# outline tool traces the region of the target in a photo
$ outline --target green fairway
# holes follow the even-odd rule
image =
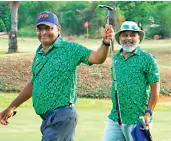
[[[76,130],[75,141],[102,141],[103,132],[106,122],[107,117],[112,107],[111,100],[87,99],[79,98],[76,105],[75,105],[77,109],[79,117],[78,124]],[[8,126],[4,126],[0,125],[0,141],[41,141],[41,134],[39,128],[40,128],[41,120],[35,113],[33,109],[31,100],[22,105],[17,111],[18,111],[17,115],[10,119],[10,123]],[[155,109],[153,124],[152,134],[155,141],[170,141],[171,135],[171,130],[170,126],[171,120],[171,101],[166,103],[158,103]],[[170,51],[171,53],[170,45],[170,41],[160,40],[154,41],[156,40],[145,40],[141,45],[142,48],[149,51],[153,51],[154,55],[156,56],[160,66],[170,68],[171,66],[171,60]],[[34,53],[40,43],[36,38],[18,38],[18,43],[19,51],[21,52]],[[89,39],[89,40],[78,38],[76,42],[80,43],[89,48],[95,50],[98,48],[101,43],[101,39]],[[16,96],[16,94],[2,93],[0,91],[0,111],[6,107]],[[1,45],[0,46],[0,55],[6,53],[8,49],[8,38],[0,38]],[[120,47],[116,43],[115,45],[117,51]],[[166,73],[166,82],[169,77]]]
[[[143,50],[154,51],[162,51],[164,50],[171,51],[170,44],[170,40],[144,40],[141,45],[141,48],[145,49]],[[37,38],[20,38],[19,36],[18,41],[18,50],[19,52],[23,52],[34,53],[40,44],[40,43]],[[101,43],[101,39],[88,39],[77,37],[74,41],[79,43],[93,50],[97,50]],[[1,37],[0,40],[1,44],[0,45],[0,51],[5,52],[9,51],[8,50],[8,38],[6,37]],[[116,50],[120,49],[119,45],[115,42],[115,50]],[[67,37],[65,37],[63,38],[67,40]]]
[[[111,107],[111,100],[87,99],[79,98],[76,105],[75,105],[77,109],[79,117],[78,124],[76,130],[75,140],[78,141],[100,141],[102,140],[103,132],[106,122],[107,115],[109,114]],[[10,119],[10,123],[8,126],[4,126],[0,125],[0,141],[40,141],[41,139],[41,134],[39,130],[39,127],[41,123],[41,119],[35,113],[31,105],[32,105],[31,100],[27,102],[16,111],[18,111],[17,115]],[[169,141],[171,137],[170,133],[171,133],[170,125],[171,121],[171,105],[166,103],[158,103],[158,104],[155,110],[155,117],[153,121],[153,127],[152,134],[154,138],[155,141]],[[4,94],[0,93],[0,111],[5,107],[6,107],[11,100],[17,95],[15,94],[8,94],[2,95]]]

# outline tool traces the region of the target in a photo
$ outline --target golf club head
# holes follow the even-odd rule
[[[113,8],[109,6],[105,5],[99,5],[98,4],[99,8],[104,8],[108,10],[113,10]]]
[[[107,10],[107,18],[106,21],[107,19],[107,24],[113,25],[113,17],[114,19],[113,14],[113,8],[109,6],[105,5],[99,5],[98,4],[99,8],[103,8],[103,9]]]

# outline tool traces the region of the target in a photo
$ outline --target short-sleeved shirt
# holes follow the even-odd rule
[[[152,55],[148,53],[143,51],[139,48],[137,48],[134,52],[129,55],[126,60],[124,57],[121,53],[122,50],[118,51],[120,52],[114,56],[113,60],[114,66],[115,64],[116,77],[118,93],[119,98],[122,121],[125,124],[134,124],[138,123],[139,117],[144,115],[144,113],[148,105],[148,102],[150,94],[150,84],[153,83],[158,82],[160,78],[159,76],[159,72],[156,60]],[[109,118],[117,122],[117,116],[116,109],[114,82],[112,78],[112,97],[113,107],[109,116]]]
[[[36,52],[35,57],[33,61],[32,68],[32,82],[33,86],[32,93],[33,106],[37,114],[43,114],[48,111],[55,109],[59,107],[67,105],[70,103],[75,103],[76,101],[76,97],[77,75],[77,67],[81,62],[90,65],[88,61],[89,55],[90,55],[92,51],[76,43],[72,42],[65,41],[60,35],[51,47],[48,48],[47,52],[43,52],[42,49],[42,45],[40,45]]]

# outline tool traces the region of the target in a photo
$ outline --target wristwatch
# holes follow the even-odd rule
[[[102,39],[102,44],[108,47],[110,46],[110,43],[103,42],[105,41],[103,40]]]
[[[147,109],[145,112],[145,113],[149,113],[151,117],[153,113],[151,110]]]

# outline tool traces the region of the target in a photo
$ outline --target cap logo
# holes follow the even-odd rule
[[[48,14],[42,14],[38,16],[38,19],[45,18],[49,17],[48,16]]]
[[[139,30],[137,26],[133,25],[122,25],[124,26],[120,28],[123,29],[121,28],[125,29],[138,30]]]
[[[129,29],[129,25],[123,25],[124,30],[125,29]]]

